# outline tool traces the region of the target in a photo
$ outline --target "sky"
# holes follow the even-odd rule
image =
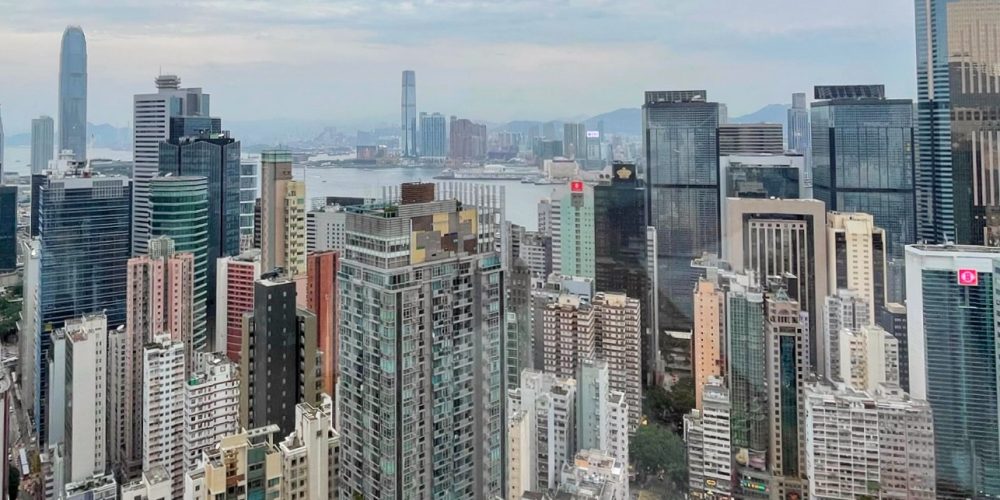
[[[30,130],[30,119],[43,113],[55,117],[60,38],[65,25],[79,24],[87,35],[89,59],[89,121],[124,126],[131,121],[132,94],[152,92],[156,74],[178,74],[184,86],[201,87],[212,95],[212,114],[227,120],[314,120],[345,127],[399,122],[401,70],[412,69],[417,72],[417,109],[491,122],[582,118],[624,107],[640,107],[644,90],[704,88],[711,99],[728,104],[730,117],[748,113],[770,103],[789,103],[791,92],[808,91],[816,84],[885,83],[890,97],[915,97],[913,0],[556,0],[0,0],[0,107],[7,135]]]

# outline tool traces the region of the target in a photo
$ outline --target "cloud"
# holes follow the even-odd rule
[[[640,103],[643,89],[694,87],[709,89],[710,97],[727,102],[733,115],[773,102],[787,102],[790,92],[807,90],[814,83],[885,82],[893,95],[910,96],[914,93],[912,1],[908,0],[844,0],[824,3],[795,0],[278,0],[179,0],[174,2],[54,0],[0,0],[0,46],[17,48],[0,51],[0,74],[6,75],[0,93],[7,130],[25,129],[31,116],[54,114],[59,41],[64,25],[81,24],[88,35],[91,119],[125,125],[131,118],[131,94],[151,91],[153,76],[161,70],[179,74],[187,85],[200,86],[213,95],[213,112],[234,121],[274,117],[317,118],[340,124],[398,115],[399,70],[418,71],[418,108],[486,120],[579,116]]]

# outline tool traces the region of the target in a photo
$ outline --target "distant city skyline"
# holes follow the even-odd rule
[[[656,88],[705,88],[734,115],[748,113],[768,103],[786,103],[791,92],[804,91],[821,82],[883,82],[893,96],[915,97],[914,59],[899,54],[914,54],[913,7],[910,0],[887,0],[875,3],[852,0],[805,10],[792,0],[767,0],[751,3],[676,1],[667,5],[649,0],[563,0],[544,10],[525,0],[507,2],[399,0],[286,3],[221,1],[196,5],[201,15],[178,18],[168,13],[179,6],[133,4],[117,0],[93,6],[45,0],[6,4],[0,24],[0,44],[20,48],[0,55],[0,71],[19,74],[19,80],[0,89],[8,135],[30,129],[30,118],[56,114],[59,35],[68,24],[80,25],[88,34],[90,122],[123,126],[131,121],[130,95],[147,91],[151,79],[161,72],[181,74],[219,96],[216,111],[230,120],[315,119],[346,127],[375,122],[398,123],[399,72],[411,68],[422,74],[421,111],[433,110],[484,121],[571,119],[641,104],[642,90]],[[210,21],[221,16],[229,20],[224,27]],[[737,74],[742,85],[730,85]]]

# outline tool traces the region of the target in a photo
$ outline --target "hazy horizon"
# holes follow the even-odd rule
[[[59,37],[67,24],[79,24],[88,38],[89,122],[126,126],[131,120],[132,94],[154,92],[153,79],[160,72],[180,75],[184,86],[201,87],[212,95],[212,114],[231,121],[314,120],[346,128],[399,121],[400,71],[413,68],[417,73],[417,109],[493,122],[563,119],[587,116],[640,105],[644,89],[707,88],[710,100],[726,103],[732,116],[750,113],[767,104],[790,102],[790,93],[827,83],[885,83],[890,97],[915,96],[913,1],[889,0],[874,3],[852,0],[803,8],[798,1],[784,0],[732,3],[719,0],[676,0],[666,4],[652,0],[572,0],[487,2],[474,0],[260,1],[217,0],[156,5],[130,0],[110,0],[97,6],[81,0],[22,2],[0,0],[5,16],[0,22],[0,45],[16,49],[0,52],[0,71],[9,77],[0,88],[0,105],[7,135],[29,130],[31,117],[56,114]]]

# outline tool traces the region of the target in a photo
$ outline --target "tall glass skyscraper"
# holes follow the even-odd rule
[[[51,117],[43,116],[32,120],[31,145],[31,174],[39,174],[48,168],[48,164],[54,157],[54,123]]]
[[[792,96],[792,106],[787,113],[787,150],[804,155],[808,154],[809,149],[811,146],[811,133],[809,119],[809,110],[807,105],[805,93],[794,93]]]
[[[812,106],[812,120],[814,191],[816,198],[825,202],[828,211],[861,212],[872,214],[876,226],[886,230],[888,259],[899,262],[903,260],[905,246],[918,241],[915,190],[915,154],[912,101],[908,99],[889,99],[877,94],[873,97],[841,98],[815,101]],[[893,293],[891,298],[902,300],[898,293]]]
[[[153,178],[150,183],[151,221],[151,236],[165,236],[174,241],[176,253],[191,253],[194,257],[194,298],[192,344],[196,351],[204,351],[208,345],[206,309],[209,235],[209,206],[208,179],[200,176],[169,176]]]
[[[998,386],[997,329],[1000,312],[996,306],[1000,273],[1000,249],[976,246],[936,245],[913,245],[906,249],[907,312],[910,392],[913,398],[929,401],[933,412],[937,498],[994,498],[1000,495],[1000,390]]]
[[[995,124],[997,110],[1000,106],[1000,80],[993,68],[1000,64],[1000,51],[994,50],[994,33],[1000,29],[1000,3],[980,0],[915,0],[918,107],[917,143],[919,147],[917,173],[919,228],[919,238],[932,242],[954,241],[963,244],[995,244],[1000,241],[1000,195],[997,186],[1000,182],[993,166],[1000,134]]]
[[[85,36],[80,26],[68,26],[63,33],[60,56],[59,87],[59,151],[70,150],[76,160],[86,160],[87,116],[87,49]]]
[[[81,172],[72,171],[63,176],[36,176],[33,180],[33,210],[37,210],[38,238],[40,245],[37,298],[38,316],[37,320],[35,372],[35,420],[37,433],[44,442],[47,427],[48,381],[48,361],[52,344],[51,333],[62,326],[67,319],[102,311],[106,313],[109,329],[126,323],[127,262],[130,257],[131,184],[128,178],[115,176],[105,177],[84,176]]]
[[[401,154],[405,157],[415,157],[418,155],[417,148],[417,124],[415,72],[411,70],[405,70],[402,75],[401,120]]]
[[[691,267],[691,261],[706,252],[718,255],[720,250],[717,129],[720,123],[720,104],[706,101],[707,95],[704,90],[690,91],[646,91],[643,109],[643,124],[647,190],[647,206],[650,224],[657,229],[657,243],[656,256],[658,269],[659,323],[662,329],[690,331],[692,325],[693,293],[700,272]]]
[[[206,307],[210,314],[214,312],[216,292],[216,265],[219,258],[238,255],[240,251],[241,208],[241,174],[240,143],[224,134],[206,133],[193,133],[189,130],[172,131],[170,141],[160,143],[159,151],[160,155],[159,168],[162,175],[203,177],[207,180],[208,198],[207,221],[207,257]],[[171,120],[171,128],[184,129],[184,122],[218,120],[205,117],[190,118],[176,117]],[[208,327],[214,330],[214,316],[208,318]]]
[[[17,185],[0,185],[0,272],[15,271],[17,262],[17,229],[18,215],[17,211],[18,189]]]

